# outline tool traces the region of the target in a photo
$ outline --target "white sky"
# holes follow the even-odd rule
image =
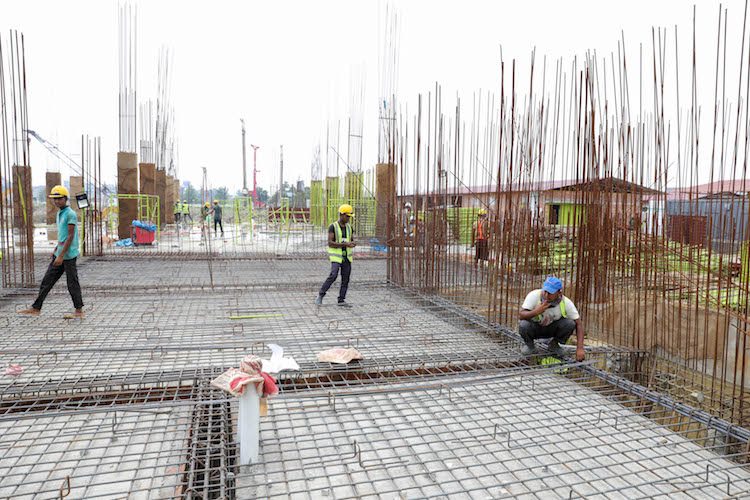
[[[178,1],[152,0],[136,2],[139,23],[138,98],[156,97],[157,52],[163,43],[173,51],[172,99],[175,106],[181,177],[200,185],[202,165],[207,167],[213,187],[228,185],[232,191],[242,186],[240,118],[247,120],[248,168],[252,169],[250,143],[258,145],[259,184],[267,189],[278,184],[278,148],[284,144],[285,180],[309,179],[314,146],[325,139],[326,120],[346,119],[349,104],[351,75],[365,71],[364,167],[377,163],[378,51],[381,37],[379,15],[385,5],[376,1]],[[400,55],[398,96],[413,111],[418,93],[432,90],[436,81],[443,85],[443,96],[468,95],[478,89],[498,89],[500,44],[506,61],[515,57],[521,61],[520,75],[526,75],[530,51],[536,46],[538,59],[580,56],[591,48],[604,55],[616,50],[620,31],[624,30],[631,62],[637,61],[638,43],[644,42],[644,52],[650,55],[652,26],[679,27],[681,52],[689,54],[693,3],[682,1],[471,1],[404,0],[393,2],[400,15]],[[0,0],[0,27],[4,38],[11,27],[25,34],[30,127],[71,155],[78,153],[81,133],[102,137],[104,176],[114,181],[118,131],[117,1]],[[713,101],[713,72],[718,1],[698,1],[700,94],[709,108]],[[740,44],[744,1],[722,2],[729,10],[729,59]],[[43,171],[60,167],[35,141],[31,150],[35,184],[43,184]],[[736,80],[727,86],[736,94]]]

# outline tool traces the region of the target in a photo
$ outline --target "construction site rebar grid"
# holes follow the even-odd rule
[[[24,366],[23,374],[0,383],[0,495],[69,494],[92,499],[124,492],[133,497],[242,498],[257,496],[350,497],[376,495],[438,496],[457,493],[474,497],[528,494],[548,498],[551,491],[563,498],[594,495],[641,497],[682,492],[696,499],[737,494],[747,488],[750,475],[744,465],[749,453],[742,434],[693,419],[597,376],[596,369],[616,367],[620,379],[638,379],[633,359],[649,353],[592,347],[587,363],[546,366],[518,354],[519,341],[508,331],[486,322],[481,315],[446,299],[387,284],[384,260],[357,260],[350,298],[355,307],[345,315],[333,303],[315,307],[313,300],[328,267],[314,260],[216,259],[213,290],[203,260],[106,257],[87,259],[79,270],[92,307],[85,319],[58,324],[69,299],[62,290],[51,294],[40,318],[21,318],[14,313],[32,297],[30,291],[9,290],[1,300],[0,319],[9,333],[0,340],[0,361]],[[237,467],[236,406],[231,397],[207,386],[210,380],[250,352],[269,357],[268,343],[278,343],[300,363],[300,371],[279,374],[280,395],[270,401],[270,414],[261,421],[261,465]],[[314,354],[330,347],[356,346],[365,359],[343,366],[317,362]],[[114,276],[138,267],[130,284]]]

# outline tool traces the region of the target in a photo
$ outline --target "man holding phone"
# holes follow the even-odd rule
[[[577,337],[576,360],[580,362],[585,359],[584,342],[584,329],[577,309],[573,302],[562,294],[563,285],[559,278],[550,275],[545,281],[541,289],[530,292],[525,299],[519,314],[519,332],[525,344],[520,351],[524,355],[529,355],[536,352],[534,340],[538,338],[551,338],[548,349],[556,356],[562,355],[563,351],[560,346],[566,342],[575,329]]]

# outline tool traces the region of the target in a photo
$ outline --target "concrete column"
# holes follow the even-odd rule
[[[166,175],[165,182],[165,211],[163,214],[163,219],[166,224],[174,224],[174,206],[175,202],[174,189],[174,178],[170,175]]]
[[[118,194],[129,194],[133,195],[138,194],[139,183],[138,182],[138,174],[137,155],[134,153],[118,152],[117,158],[118,186],[117,190]],[[137,200],[118,200],[118,210],[119,214],[118,235],[121,240],[131,237],[131,229],[132,221],[138,217],[138,207]]]
[[[46,203],[46,218],[45,220],[46,224],[56,224],[56,218],[58,209],[55,206],[51,198],[47,197],[54,186],[62,185],[61,173],[57,172],[46,172],[46,189],[45,193]]]
[[[172,207],[166,204],[167,198],[166,194],[167,190],[166,183],[166,170],[156,170],[156,194],[159,198],[160,221],[154,221],[161,226],[165,223],[165,216],[167,211],[171,211]]]
[[[140,185],[139,193],[146,195],[156,195],[156,166],[152,163],[139,163],[139,187]]]
[[[395,221],[395,217],[399,212],[399,207],[396,207],[396,164],[376,164],[376,235],[382,242],[395,235],[389,235],[388,232],[393,232],[393,227],[389,227],[388,221],[391,220],[391,226]]]
[[[33,194],[31,180],[31,168],[27,166],[12,166],[12,194],[14,210],[13,213],[13,227],[26,234],[29,241],[33,241]]]
[[[175,200],[179,202],[181,202],[180,195],[180,180],[175,178],[173,182],[174,182],[173,187],[173,195]]]
[[[69,206],[75,211],[78,218],[79,222],[81,221],[81,211],[78,207],[77,203],[75,199],[76,194],[84,193],[83,181],[83,177],[79,176],[70,176],[70,190],[69,188],[70,195]]]
[[[57,241],[57,232],[56,219],[58,210],[53,201],[48,195],[53,187],[58,185],[62,185],[61,173],[57,172],[46,172],[45,192],[46,206],[46,213],[45,222],[47,225],[47,235],[48,241]]]

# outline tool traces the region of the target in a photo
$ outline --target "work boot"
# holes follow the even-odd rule
[[[536,349],[534,344],[533,342],[531,343],[524,343],[524,344],[521,348],[521,354],[525,356],[527,356],[535,353]]]
[[[342,300],[343,301],[338,301],[337,305],[342,307],[351,308],[352,306],[352,305]]]
[[[315,301],[315,305],[319,305],[319,306],[323,304],[323,295],[318,295]]]
[[[554,339],[549,342],[548,346],[548,350],[552,355],[556,357],[560,357],[564,355],[564,351],[563,349],[559,344],[557,340]]]
[[[32,307],[32,308],[22,310],[18,311],[18,314],[24,315],[39,316],[42,310],[36,309]]]

